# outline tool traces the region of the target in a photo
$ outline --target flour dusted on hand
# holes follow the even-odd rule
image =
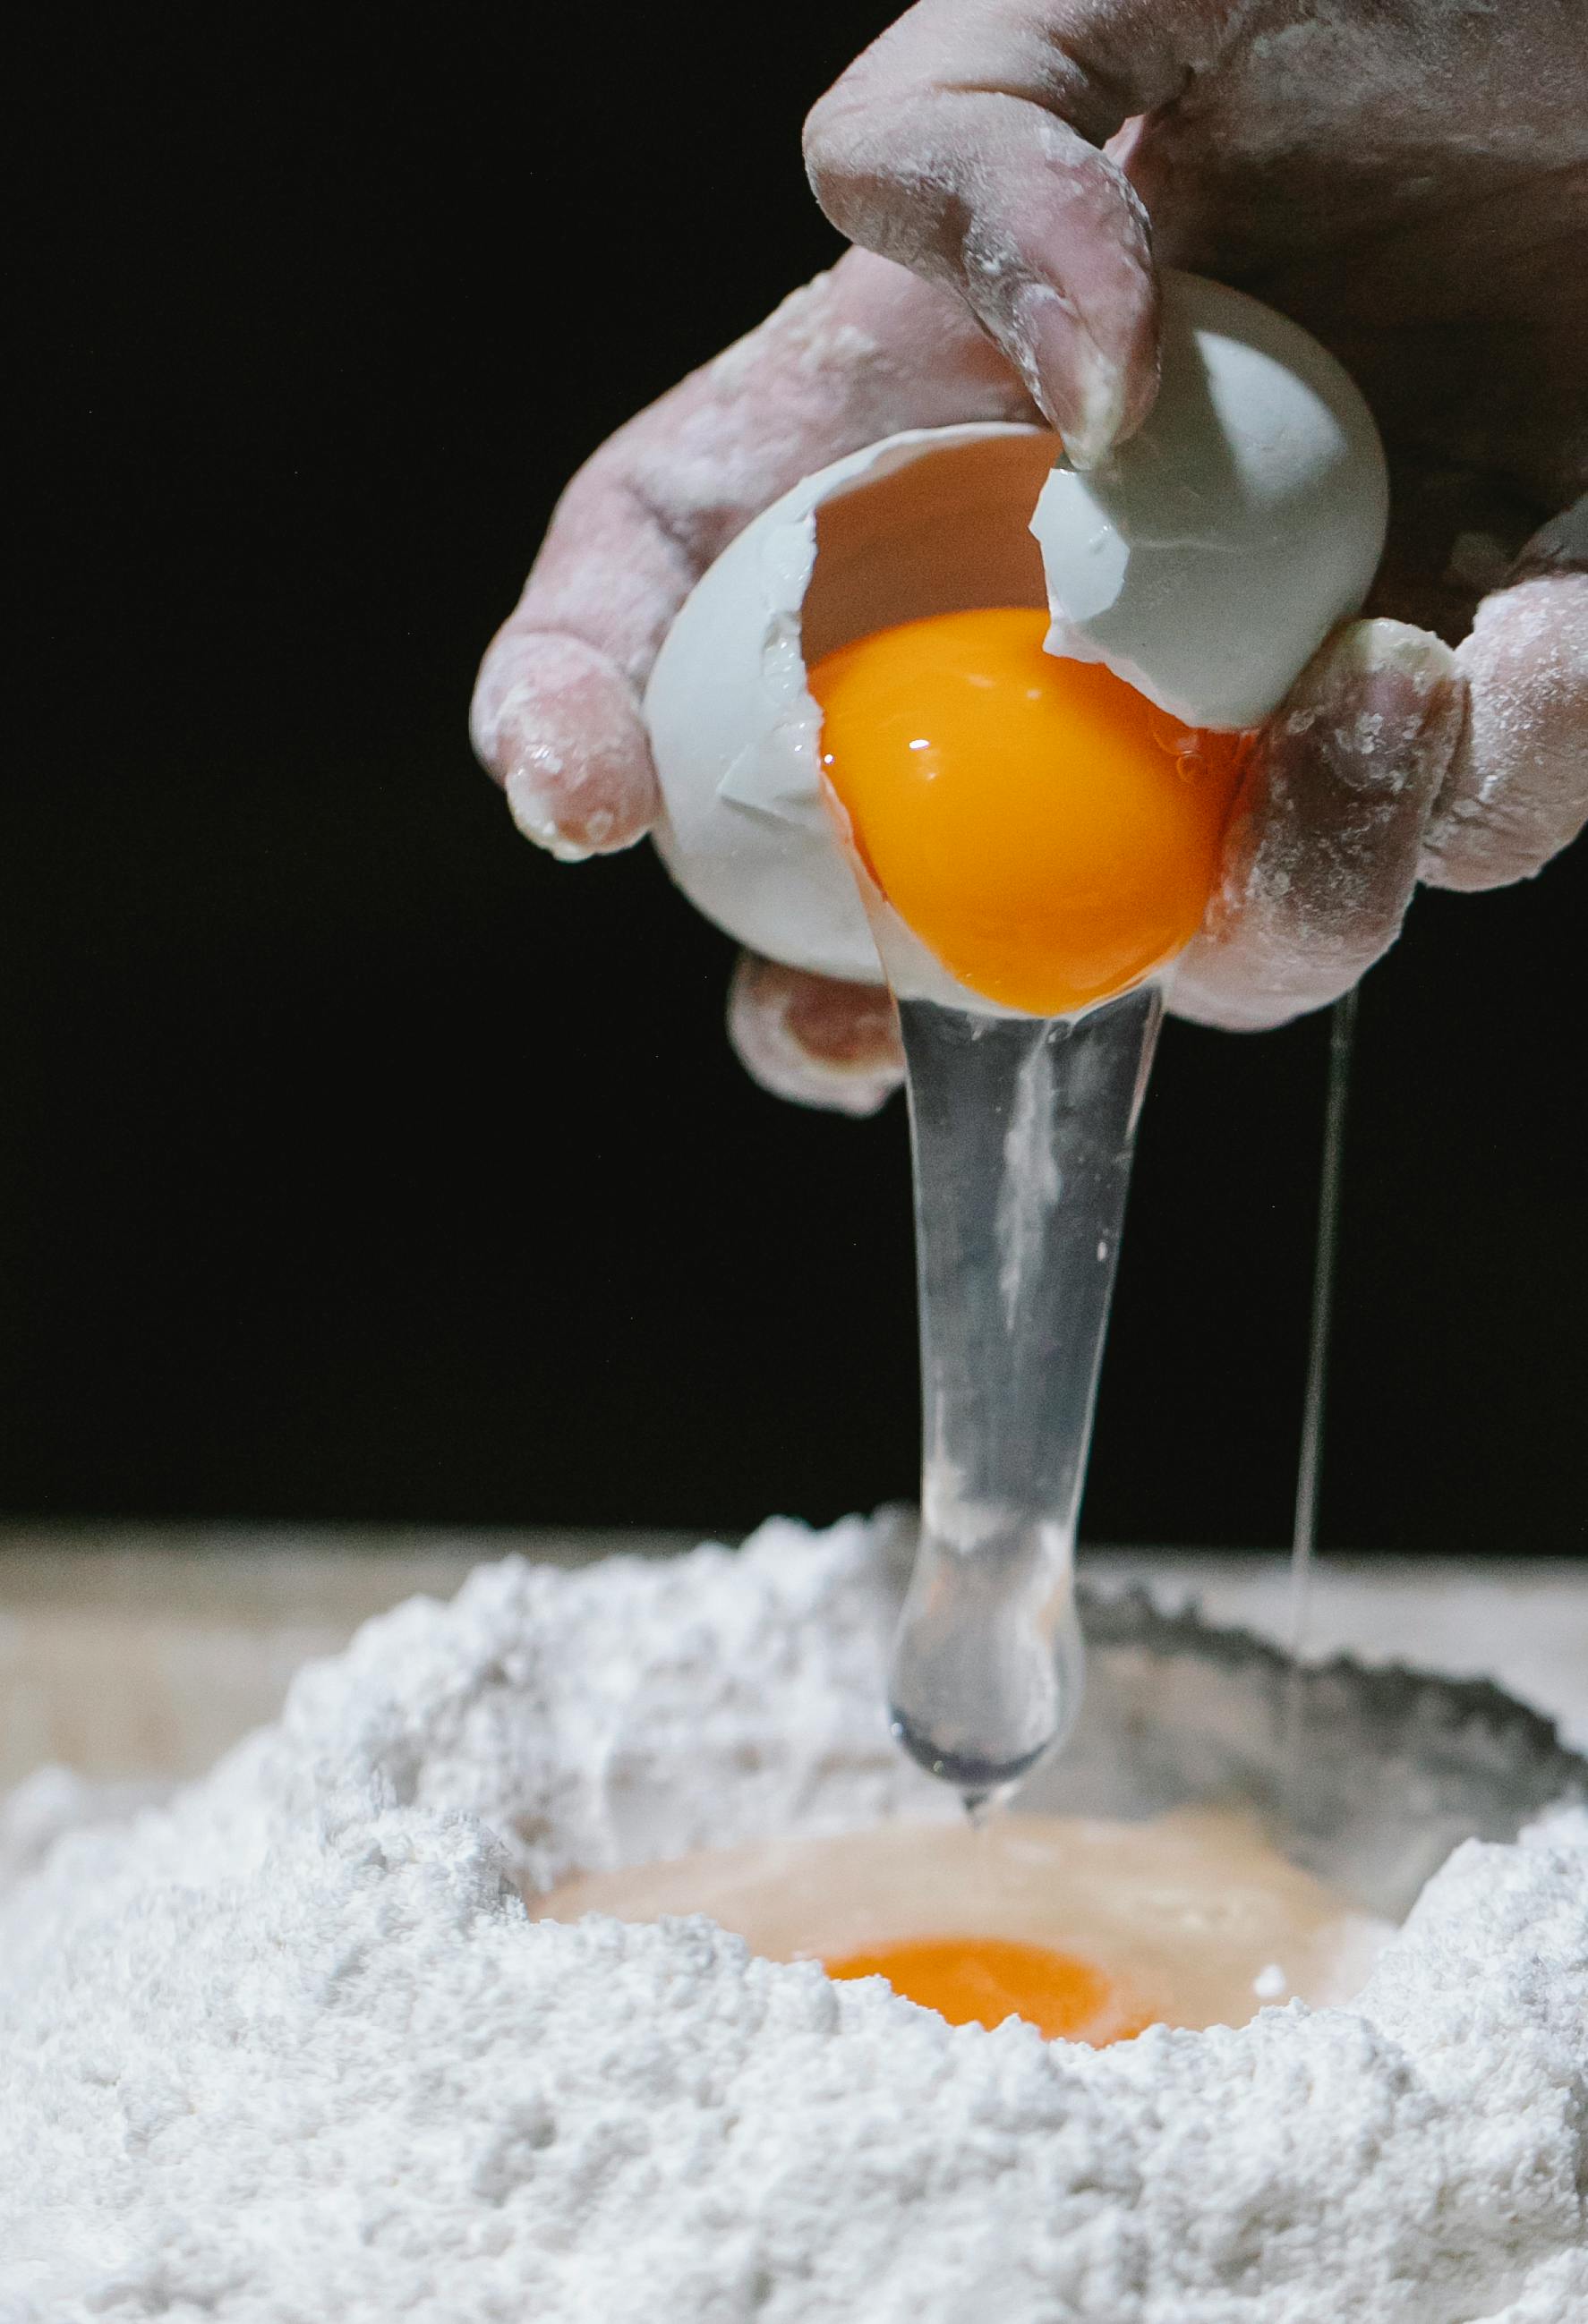
[[[891,1749],[876,1705],[882,1605],[866,1529],[771,1526],[743,1552],[559,1573],[512,1561],[477,1572],[451,1607],[419,1600],[366,1627],[344,1657],[303,1673],[282,1716],[166,1808],[67,1834],[0,1904],[0,2319],[8,2324],[126,2324],[156,2316],[234,2324],[1561,2324],[1588,2310],[1588,1823],[1559,1816],[1518,1848],[1465,1846],[1434,1882],[1353,2008],[1269,2010],[1240,2032],[1152,2033],[1106,2052],[1047,2045],[1027,2026],[952,2029],[872,1985],[833,1986],[815,1966],[762,1962],[708,1923],[530,1923],[517,1886],[783,1831],[813,1832],[942,1805]]]

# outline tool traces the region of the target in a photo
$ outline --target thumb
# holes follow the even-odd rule
[[[854,241],[958,292],[1016,368],[1080,467],[1096,464],[1146,416],[1156,391],[1158,304],[1146,213],[1121,171],[1099,149],[1125,120],[1168,99],[1204,57],[1188,52],[1213,43],[1226,9],[1122,6],[1118,0],[999,0],[971,10],[959,0],[921,0],[863,54],[815,107],[806,124],[806,158],[815,192],[828,217]]]
[[[1415,887],[1426,825],[1460,730],[1464,696],[1454,654],[1436,636],[1398,622],[1380,619],[1349,623],[1324,644],[1261,735],[1246,788],[1226,836],[1221,876],[1203,930],[1177,964],[1170,1003],[1177,1015],[1231,1029],[1262,1029],[1330,1002],[1350,988],[1394,941]]]

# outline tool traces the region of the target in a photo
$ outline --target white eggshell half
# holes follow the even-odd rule
[[[1105,664],[1161,707],[1191,725],[1233,730],[1256,725],[1275,709],[1329,629],[1361,608],[1383,550],[1389,493],[1382,448],[1371,414],[1347,373],[1309,334],[1252,298],[1200,277],[1166,277],[1161,392],[1145,425],[1104,466],[1083,474],[1059,465],[1044,485],[1031,525],[1041,548],[1052,620],[1049,651]]]
[[[919,616],[983,605],[1046,603],[1041,560],[1030,530],[1031,512],[1057,453],[1056,438],[1034,428],[981,423],[902,434],[853,454],[805,480],[756,518],[710,567],[684,604],[660,652],[644,703],[665,807],[656,844],[674,879],[700,911],[752,949],[789,965],[852,981],[882,982],[883,973],[854,872],[823,793],[818,754],[820,715],[806,687],[807,665],[853,639]],[[992,1010],[994,1005],[965,991],[876,897],[896,990]]]

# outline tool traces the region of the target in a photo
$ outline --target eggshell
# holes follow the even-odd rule
[[[1257,725],[1276,707],[1329,629],[1361,607],[1382,552],[1388,510],[1387,474],[1376,426],[1360,392],[1340,364],[1302,328],[1245,294],[1199,277],[1167,277],[1161,391],[1145,426],[1103,467],[1082,474],[1061,463],[1045,483],[1031,525],[1042,549],[1052,622],[1048,650],[1106,665],[1165,710],[1195,726],[1235,729]]]
[[[820,715],[806,687],[806,666],[854,638],[922,615],[992,604],[1044,605],[1042,562],[1029,530],[1031,511],[1057,451],[1054,437],[1035,428],[981,423],[901,434],[845,457],[801,483],[752,522],[696,585],[662,645],[644,704],[665,804],[656,844],[674,879],[700,910],[747,945],[789,965],[859,982],[882,982],[882,969],[854,874],[823,793],[818,758]],[[988,1002],[965,992],[874,894],[896,989],[988,1010]]]

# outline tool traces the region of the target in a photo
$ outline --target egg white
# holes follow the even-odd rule
[[[792,1840],[692,1855],[666,1863],[575,1878],[531,1905],[535,1916],[570,1921],[592,1911],[638,1923],[702,1913],[770,1960],[833,1960],[909,1940],[957,1935],[1023,1941],[1079,1957],[1103,1973],[1137,2015],[1181,2026],[1244,2024],[1264,2002],[1299,1997],[1317,2006],[1345,1999],[1362,1985],[1389,1928],[1355,1909],[1277,1852],[1251,1820],[1226,1811],[1183,1811],[1139,1823],[1005,1813],[976,1831],[966,1822],[894,1823],[830,1838]]]

